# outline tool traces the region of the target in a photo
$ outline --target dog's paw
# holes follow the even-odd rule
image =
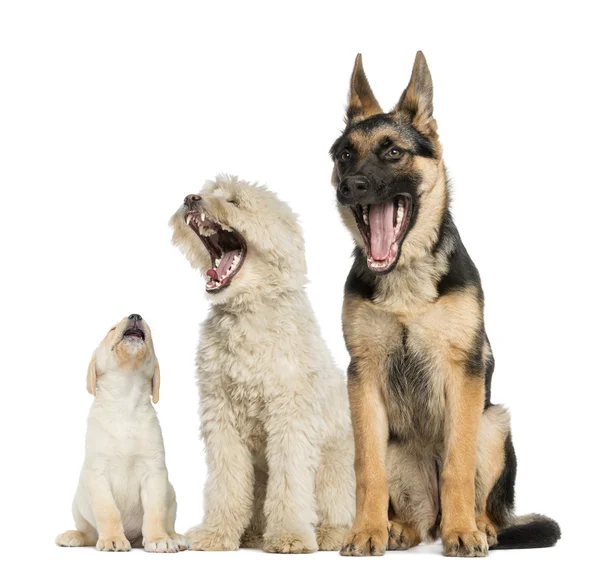
[[[146,552],[157,553],[173,553],[178,552],[178,546],[174,539],[167,535],[157,536],[148,538],[144,538],[143,543],[144,549]]]
[[[55,540],[56,544],[63,547],[79,547],[84,546],[85,540],[83,534],[78,531],[74,530],[70,530],[58,535]]]
[[[392,520],[389,524],[388,550],[406,550],[417,545],[422,541],[419,534],[414,526],[410,524],[403,524]]]
[[[193,528],[186,532],[189,548],[196,551],[233,551],[239,549],[239,540],[234,540],[229,536],[224,535],[223,533],[204,528],[202,525]]]
[[[334,526],[318,525],[316,531],[317,543],[320,551],[339,551],[348,532],[348,527],[340,526]]]
[[[100,551],[113,551],[115,552],[130,551],[131,547],[130,543],[125,536],[100,536],[96,544],[96,549]]]
[[[263,549],[265,552],[286,554],[302,554],[316,552],[318,548],[315,532],[311,530],[306,532],[284,532],[276,534],[269,534],[264,536]]]
[[[179,551],[184,551],[188,549],[189,549],[189,540],[185,536],[175,533],[170,534],[170,536],[173,541],[176,545]]]
[[[442,534],[443,551],[445,556],[470,557],[483,557],[488,555],[488,546],[486,534],[478,530],[472,531],[453,531],[448,533]]]
[[[488,547],[495,546],[498,542],[497,537],[497,533],[496,529],[492,523],[485,516],[481,516],[476,518],[476,525],[480,532],[486,534],[487,541]]]
[[[380,556],[385,553],[388,542],[388,522],[379,526],[372,526],[361,528],[353,528],[347,536],[341,549],[341,555],[346,556]]]

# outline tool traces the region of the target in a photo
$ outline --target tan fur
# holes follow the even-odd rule
[[[357,121],[382,112],[382,110],[373,94],[363,69],[362,62],[362,57],[359,53],[356,58],[352,76],[347,121]]]
[[[378,555],[383,554],[387,545],[388,529],[387,513],[389,497],[385,469],[385,459],[388,435],[388,423],[380,388],[378,371],[370,371],[367,362],[361,366],[360,371],[349,373],[348,385],[355,442],[355,468],[357,483],[356,499],[357,515],[352,528],[342,549],[342,554],[363,554]]]

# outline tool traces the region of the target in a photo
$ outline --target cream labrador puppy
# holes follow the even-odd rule
[[[168,479],[162,433],[152,402],[156,403],[159,398],[160,374],[149,327],[139,314],[131,314],[111,329],[95,351],[88,368],[87,389],[95,398],[88,419],[85,459],[72,508],[76,529],[62,533],[56,539],[57,545],[69,547],[94,546],[101,551],[128,551],[133,546],[143,546],[148,552],[176,552],[188,547],[184,537],[175,533],[176,503],[175,492]]]
[[[223,175],[205,185],[198,195],[190,195],[171,220],[175,241],[195,268],[206,275],[205,289],[213,307],[204,323],[197,355],[202,434],[206,444],[208,476],[205,486],[204,522],[187,533],[192,550],[234,550],[240,547],[261,547],[267,552],[298,553],[339,549],[354,516],[354,453],[345,376],[336,366],[324,342],[304,287],[307,281],[302,231],[290,207],[267,189]]]

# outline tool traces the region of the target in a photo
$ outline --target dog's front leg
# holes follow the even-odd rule
[[[229,398],[224,395],[207,392],[201,395],[202,412],[201,410],[202,434],[205,441],[208,474],[204,489],[204,520],[202,524],[189,530],[186,535],[193,550],[217,551],[227,551],[239,549],[242,534],[250,522],[253,508],[254,474],[252,455],[247,445],[242,439],[235,423],[237,416],[231,407]]]
[[[144,513],[143,517],[142,532],[144,549],[149,552],[169,553],[178,552],[178,545],[169,535],[167,531],[168,501],[169,490],[168,485],[168,478],[166,469],[158,469],[143,477],[141,484],[141,497]]]
[[[120,512],[116,504],[108,482],[104,476],[91,471],[86,471],[83,476],[93,514],[98,535],[98,539],[95,549],[103,551],[129,551],[131,547],[130,543],[125,536]]]
[[[376,371],[370,371],[366,364],[362,367],[353,360],[348,370],[348,387],[355,444],[356,500],[356,515],[355,520],[340,553],[346,556],[367,556],[384,554],[388,541],[388,515],[389,495],[385,467],[389,428],[387,414],[381,390],[376,381],[378,377]]]
[[[483,408],[485,395],[484,379],[467,375],[464,364],[457,363],[449,365],[449,374],[445,386],[446,403],[445,454],[443,470],[441,476],[441,496],[442,514],[441,529],[444,554],[448,556],[485,556],[489,552],[485,533],[479,532],[475,519],[475,494],[476,446]]]
[[[268,473],[267,491],[264,508],[266,521],[266,528],[264,536],[264,550],[268,552],[283,553],[310,553],[318,550],[315,528],[317,521],[315,490],[315,481],[320,449],[318,444],[322,441],[324,429],[320,421],[322,417],[321,404],[309,403],[303,394],[302,387],[297,391],[289,385],[278,395],[269,397],[267,401],[267,420],[266,424]]]

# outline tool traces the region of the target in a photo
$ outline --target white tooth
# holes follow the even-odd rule
[[[204,222],[205,220],[205,213],[201,213],[201,221]]]
[[[190,215],[189,213],[186,217],[186,224],[190,225],[189,224],[192,217],[191,213]]]

